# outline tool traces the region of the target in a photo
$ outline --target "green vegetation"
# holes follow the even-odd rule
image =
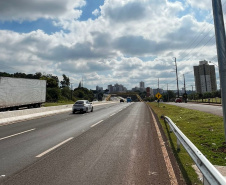
[[[48,103],[48,102],[43,104],[44,107],[55,106],[65,105],[70,104],[74,104],[74,102],[72,101],[69,101],[65,102],[55,102],[57,103],[52,102]]]
[[[215,98],[209,98],[203,99],[191,100],[192,102],[205,103],[213,103],[220,104],[221,102],[221,98],[217,97]]]
[[[160,118],[162,114],[163,115],[170,117],[177,126],[191,141],[206,157],[213,165],[217,165],[226,166],[226,158],[225,156],[226,152],[226,148],[224,134],[223,118],[218,116],[194,110],[187,109],[171,105],[163,104],[159,103],[159,108],[157,103],[148,103],[151,107],[158,116],[161,124],[165,133],[169,140],[170,145],[174,153],[187,184],[200,184],[196,174],[191,166],[195,163],[193,161],[182,146],[180,151],[177,151],[176,137],[173,133],[169,132],[169,126]]]
[[[209,98],[210,99],[210,103],[220,103],[221,99],[220,101],[221,97],[221,93],[219,89],[218,91],[208,92],[201,94],[197,93],[193,93],[188,95],[188,99],[193,101],[202,102],[209,102]]]

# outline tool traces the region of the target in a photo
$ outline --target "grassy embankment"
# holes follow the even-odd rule
[[[43,103],[43,105],[44,107],[55,106],[65,105],[70,104],[74,104],[74,102],[73,101],[69,101],[67,102],[49,102]]]
[[[169,132],[169,126],[160,118],[162,114],[163,115],[170,117],[177,126],[206,157],[213,165],[217,165],[226,166],[226,148],[224,134],[223,118],[215,115],[194,110],[187,109],[171,105],[159,103],[159,108],[157,103],[148,103],[151,107],[158,116],[165,133],[169,140],[170,145],[173,150],[175,156],[177,160],[183,175],[188,185],[189,184],[201,184],[195,172],[191,166],[195,164],[186,151],[181,145],[181,151],[177,151],[176,136],[172,133]]]
[[[210,98],[208,99],[209,98],[205,99],[201,100],[203,99],[195,100],[190,100],[188,101],[203,103],[201,102],[206,103],[213,103],[220,104],[221,102],[221,98],[215,97],[217,98]]]

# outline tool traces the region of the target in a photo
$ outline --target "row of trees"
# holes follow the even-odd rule
[[[77,88],[71,89],[70,86],[70,79],[65,74],[61,75],[63,76],[63,81],[59,81],[58,77],[50,74],[43,74],[39,72],[34,74],[17,73],[11,74],[4,72],[0,72],[0,76],[3,77],[9,77],[22,78],[35,79],[46,80],[47,84],[46,95],[46,101],[49,102],[54,102],[69,101],[73,101],[73,102],[79,99],[87,99],[92,102],[94,98],[94,94],[92,90],[88,90],[87,88],[82,87],[80,82]]]
[[[192,93],[188,95],[187,94],[187,99],[190,100],[198,100],[202,99],[203,101],[203,99],[216,98],[216,97],[221,98],[221,94],[220,90],[212,92],[207,92],[202,94],[198,93]],[[168,90],[170,91],[163,93],[161,98],[164,102],[173,101],[175,100],[176,96],[176,94],[172,91]],[[141,93],[140,91],[139,95],[146,101],[153,101],[157,99],[156,97],[145,97],[145,94],[146,92]]]

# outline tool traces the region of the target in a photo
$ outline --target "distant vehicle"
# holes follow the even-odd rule
[[[46,80],[30,79],[20,78],[4,77],[0,77],[0,111],[15,110],[17,110],[22,107],[33,108],[41,107],[41,104],[45,102],[46,100]]]
[[[122,99],[120,99],[120,104],[122,102],[123,104],[124,100]]]
[[[88,113],[89,112],[93,112],[93,107],[92,103],[87,100],[80,100],[76,101],[72,108],[72,113],[75,114],[77,112],[83,113],[84,112]]]
[[[127,103],[131,103],[132,102],[131,97],[127,97]]]
[[[180,98],[176,98],[175,101],[175,103],[182,103],[182,100]]]

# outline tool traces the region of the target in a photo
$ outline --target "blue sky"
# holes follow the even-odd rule
[[[87,2],[86,0],[86,5],[81,8],[81,9],[83,12],[80,18],[78,19],[81,21],[85,21],[90,18],[92,19],[96,19],[96,16],[92,14],[93,11],[97,9],[100,10],[100,8],[98,8],[104,4],[104,0],[88,0]]]
[[[170,89],[176,89],[175,76],[175,69],[173,57],[177,57],[180,80],[183,83],[183,75],[185,73],[189,90],[194,83],[193,66],[198,64],[200,60],[204,60],[211,61],[216,63],[216,51],[212,15],[211,2],[207,0],[200,2],[193,0],[188,1],[184,0],[179,1],[175,0],[143,0],[139,1],[133,0],[62,0],[50,0],[47,2],[44,0],[23,0],[19,2],[18,0],[10,0],[0,3],[0,35],[2,39],[0,41],[0,71],[9,73],[20,72],[30,73],[41,72],[47,74],[57,75],[61,79],[63,73],[68,76],[73,84],[78,84],[83,76],[86,87],[94,89],[96,85],[101,86],[105,89],[107,85],[117,83],[122,84],[129,89],[139,85],[140,80],[144,81],[146,87],[157,88],[157,79],[160,79],[161,87],[165,90],[167,82]]]

